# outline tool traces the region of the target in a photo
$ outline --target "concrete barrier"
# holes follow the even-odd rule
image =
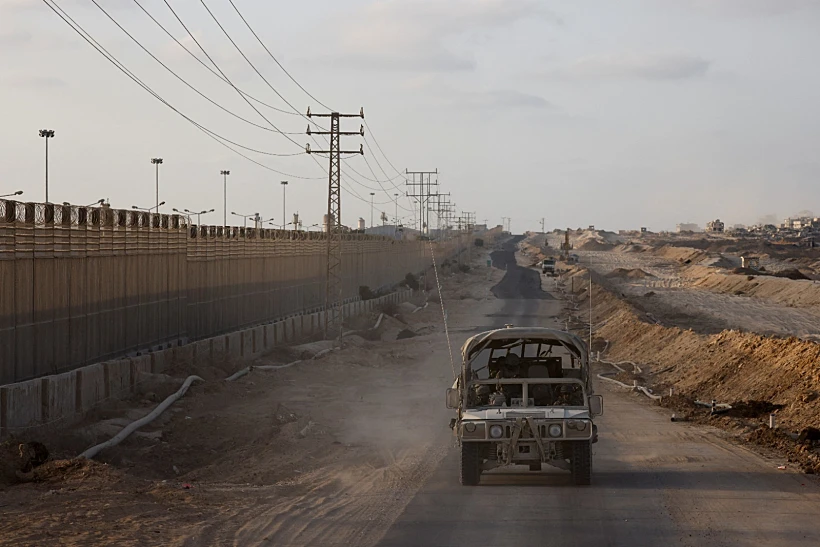
[[[282,345],[286,342],[285,335],[285,325],[283,321],[278,322],[274,323],[274,339],[276,345]]]
[[[261,355],[265,350],[264,335],[265,337],[264,327],[260,326],[253,329],[253,342],[252,347],[253,355],[256,356]]]
[[[43,395],[41,378],[29,381],[10,384],[0,387],[0,428],[5,433],[18,428],[24,428],[33,426],[43,421]]]
[[[172,365],[178,367],[185,369],[193,365],[194,361],[194,344],[187,344],[182,346],[173,347],[173,360]]]
[[[242,338],[240,332],[236,332],[226,335],[226,355],[228,359],[240,359],[242,354]]]
[[[0,436],[18,429],[78,418],[109,398],[124,398],[137,389],[137,379],[146,373],[163,374],[173,367],[184,372],[196,365],[206,365],[226,359],[250,360],[287,342],[294,342],[323,331],[327,311],[292,316],[280,321],[187,344],[157,350],[145,355],[89,365],[67,373],[43,377],[30,381],[0,386]],[[351,301],[344,304],[346,313],[363,313],[390,299],[402,300],[412,296],[412,291],[405,291],[370,301]]]
[[[227,358],[227,337],[223,335],[211,338],[211,356],[213,364],[220,364],[225,362]]]
[[[101,363],[84,367],[77,370],[77,402],[76,406],[78,412],[87,412],[102,401],[108,398],[105,369],[104,365]]]
[[[157,351],[150,353],[151,361],[151,372],[155,374],[160,374],[165,372],[169,367],[173,357],[173,349],[167,349],[165,350]]]
[[[194,366],[204,366],[209,365],[212,361],[211,338],[203,340],[194,343]]]
[[[152,359],[150,354],[131,358],[131,391],[133,392],[137,390],[139,382],[138,379],[143,375],[152,373]]]
[[[131,359],[121,359],[123,360],[111,361],[102,364],[105,366],[105,377],[107,388],[106,397],[120,398],[132,392],[132,384]]]
[[[276,341],[275,324],[267,324],[263,326],[264,331],[265,351],[273,350],[272,349],[277,346]]]
[[[44,414],[42,418],[44,422],[48,422],[74,416],[76,414],[77,384],[77,377],[76,370],[61,374],[47,377],[42,379],[43,398],[45,402]]]
[[[254,351],[253,340],[253,329],[247,329],[240,332],[241,342],[241,355],[244,360],[250,359],[253,355]]]

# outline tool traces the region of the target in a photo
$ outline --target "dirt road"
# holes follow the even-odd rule
[[[457,450],[452,448],[379,543],[380,547],[506,545],[517,547],[551,545],[580,546],[689,545],[701,547],[726,545],[783,546],[820,544],[820,528],[814,515],[820,510],[820,486],[812,477],[776,469],[781,462],[767,460],[724,440],[719,432],[668,421],[668,416],[627,394],[610,392],[602,385],[607,413],[599,422],[600,440],[594,447],[594,475],[592,487],[572,487],[568,474],[556,470],[533,474],[526,471],[502,470],[486,473],[478,487],[459,486]],[[507,299],[502,307],[508,315],[493,314],[493,322],[514,322],[524,315],[530,324],[552,325],[560,305],[557,300],[535,299]]]

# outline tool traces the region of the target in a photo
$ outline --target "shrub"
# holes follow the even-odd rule
[[[371,289],[367,286],[360,286],[358,291],[360,298],[364,301],[376,298],[377,295],[373,293]]]
[[[404,284],[411,289],[415,290],[419,290],[419,283],[417,277],[411,273],[408,273],[405,277]]]

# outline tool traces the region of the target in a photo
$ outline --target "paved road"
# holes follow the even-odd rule
[[[689,425],[670,422],[664,414],[624,394],[605,391],[605,416],[599,419],[600,442],[594,445],[593,486],[583,487],[571,486],[569,473],[551,469],[534,475],[522,467],[485,473],[478,487],[459,486],[457,451],[453,448],[378,543],[381,547],[508,546],[652,546],[656,545],[713,546],[820,546],[820,487],[811,477],[777,470],[775,464],[723,441],[710,432]],[[522,292],[505,286],[492,314],[476,320],[476,325],[499,326],[505,323],[553,326],[561,304],[552,296],[533,295],[529,280]],[[508,268],[509,279],[498,284],[530,279],[528,275]],[[502,267],[509,259],[496,254],[496,267]]]

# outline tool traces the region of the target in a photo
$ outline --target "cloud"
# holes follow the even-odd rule
[[[21,30],[17,30],[6,33],[0,33],[0,47],[15,47],[29,42],[33,39],[31,33]]]
[[[345,31],[335,31],[337,52],[325,60],[351,67],[376,70],[430,71],[436,72],[473,70],[477,64],[471,52],[458,51],[453,42],[462,37],[468,37],[512,25],[523,20],[545,20],[558,25],[561,21],[537,0],[387,0],[372,3],[351,16],[350,20],[342,23],[334,20],[334,27]]]
[[[45,76],[39,76],[17,75],[19,76],[3,77],[0,81],[3,85],[20,88],[39,89],[51,89],[63,87],[69,85],[65,81],[55,77]]]
[[[677,80],[701,77],[707,73],[710,67],[711,63],[701,57],[675,54],[614,54],[593,56],[581,58],[567,66],[551,72],[549,75],[573,79],[638,79],[662,81],[667,80]]]
[[[544,109],[551,108],[554,106],[543,98],[539,96],[529,94],[514,90],[491,90],[493,91],[467,93],[457,99],[460,105],[472,108],[491,109]]]
[[[748,17],[775,16],[811,8],[815,9],[820,8],[820,4],[815,0],[683,0],[679,6],[707,13],[713,15],[733,17]]]

